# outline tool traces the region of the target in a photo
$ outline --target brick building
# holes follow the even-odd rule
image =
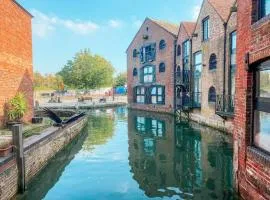
[[[236,176],[236,182],[241,196],[245,199],[270,199],[270,128],[269,124],[270,120],[270,30],[270,0],[240,0],[238,4],[237,30],[238,34],[237,45],[237,60],[236,83],[236,89],[234,131],[234,168]]]
[[[160,21],[146,18],[140,29],[131,43],[127,50],[128,92],[128,101],[131,108],[153,111],[174,113],[174,80],[175,50],[175,46],[178,30],[179,29],[178,25],[172,24],[164,21]]]
[[[233,133],[233,121],[234,111],[233,109],[235,80],[234,76],[235,66],[234,61],[235,57],[236,25],[236,13],[233,8],[237,6],[234,0],[223,1],[219,0],[204,0],[196,23],[182,23],[178,37],[178,49],[182,48],[182,56],[180,50],[178,50],[178,65],[176,71],[176,109],[189,113],[190,118],[197,122],[205,124]]]
[[[33,112],[33,78],[32,55],[32,42],[31,21],[32,15],[19,5],[16,1],[12,0],[0,0],[0,22],[1,20],[0,27],[0,124],[3,124],[4,118],[4,110],[5,104],[10,98],[14,97],[16,93],[21,92],[25,94],[28,101],[28,112],[25,117],[25,121],[31,119]]]

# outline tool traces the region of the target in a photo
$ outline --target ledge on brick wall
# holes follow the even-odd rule
[[[270,15],[268,15],[264,17],[251,25],[252,30],[255,30],[259,28],[266,23],[270,22]]]
[[[248,148],[247,146],[247,151],[248,157],[252,157],[255,161],[265,166],[270,167],[270,154],[268,154],[259,149],[255,147],[249,146]]]

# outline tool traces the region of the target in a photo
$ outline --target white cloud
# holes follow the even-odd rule
[[[193,7],[192,12],[192,16],[193,20],[197,20],[198,16],[200,12],[202,1],[203,0],[200,0],[197,5]]]
[[[82,35],[86,35],[96,31],[98,28],[99,30],[99,25],[91,21],[71,20],[66,19],[62,19],[58,17],[52,16],[47,15],[37,10],[32,10],[32,14],[34,15],[33,24],[33,33],[38,36],[42,38],[45,37],[51,33],[55,30],[57,26],[64,27],[75,33]]]
[[[109,19],[108,25],[113,28],[118,28],[122,26],[123,24],[123,22],[119,20],[117,20],[111,19],[110,21]]]

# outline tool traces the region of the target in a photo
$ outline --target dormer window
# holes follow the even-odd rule
[[[259,0],[259,5],[258,3],[259,7],[259,14],[258,12],[259,16],[259,20],[260,19],[264,17],[269,14],[270,14],[270,0]]]

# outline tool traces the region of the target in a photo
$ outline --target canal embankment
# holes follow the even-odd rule
[[[101,103],[93,102],[79,102],[81,103],[75,102],[56,103],[46,103],[40,104],[38,108],[41,109],[47,107],[45,108],[56,109],[61,109],[61,110],[65,109],[72,110],[87,110],[94,109],[109,108],[125,106],[127,105],[127,102],[116,102],[112,101],[110,102]]]
[[[60,127],[50,127],[44,130],[41,134],[32,136],[28,138],[23,140],[23,152],[24,162],[22,171],[24,172],[24,182],[26,186],[30,183],[33,178],[45,167],[50,159],[51,159],[66,146],[81,132],[82,128],[86,126],[87,120],[87,115],[70,124],[62,128]],[[10,199],[16,194],[19,189],[19,183],[23,180],[19,180],[19,169],[16,161],[16,157],[13,153],[8,156],[0,159],[0,200]]]

